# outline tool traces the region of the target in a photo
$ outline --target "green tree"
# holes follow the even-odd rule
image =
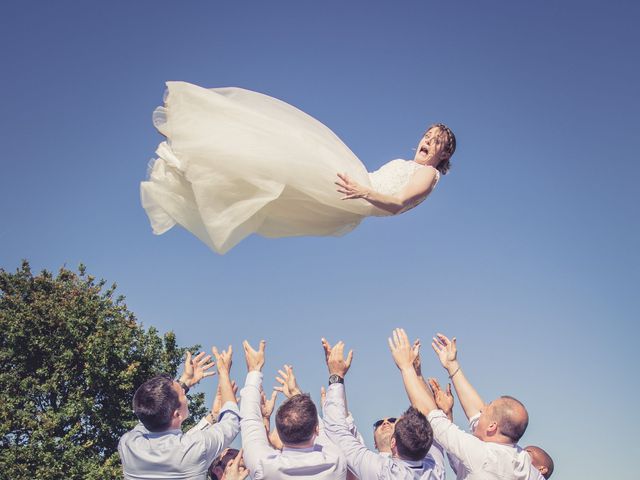
[[[97,281],[80,266],[78,274],[63,267],[56,276],[46,271],[34,276],[25,260],[15,273],[0,270],[0,477],[9,479],[105,479],[122,477],[117,445],[119,437],[138,422],[132,412],[131,402],[135,388],[150,377],[163,372],[176,376],[187,348],[178,348],[174,334],[170,332],[161,337],[155,328],[144,329],[125,305],[123,296],[115,296],[116,285],[107,288],[104,280]],[[195,419],[205,414],[204,394],[190,395],[190,411]]]

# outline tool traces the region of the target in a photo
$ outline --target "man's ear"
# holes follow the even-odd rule
[[[392,452],[395,452],[396,450],[396,441],[395,436],[394,434],[391,438],[390,443],[390,448]]]
[[[488,426],[487,427],[487,434],[490,435],[494,435],[498,433],[498,426],[497,422],[490,422]]]
[[[320,432],[319,427],[319,423],[317,423],[315,429],[315,435],[318,436]]]
[[[540,473],[546,478],[546,474],[548,473],[548,468],[545,466],[539,466],[541,467],[537,467]]]

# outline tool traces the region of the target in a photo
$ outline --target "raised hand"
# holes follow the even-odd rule
[[[227,465],[224,472],[223,476],[223,480],[242,480],[246,478],[249,474],[249,470],[245,467],[240,465],[242,460],[243,452],[241,448],[236,457],[231,461]]]
[[[443,367],[451,374],[451,370],[457,368],[457,352],[456,339],[455,337],[451,340],[442,334],[439,333],[433,338],[432,347],[439,359]]]
[[[415,348],[410,343],[406,332],[401,328],[396,328],[393,332],[392,337],[388,338],[388,342],[394,361],[399,369],[402,370],[409,368],[414,369],[414,363],[418,354]]]
[[[421,343],[419,339],[414,340],[413,349],[416,356],[414,361],[413,364],[415,370],[418,377],[422,377],[421,366],[421,358],[420,351]]]
[[[344,354],[344,342],[340,341],[335,345],[331,347],[327,340],[323,338],[322,343],[325,353],[326,362],[331,375],[335,374],[343,378],[349,370],[353,356],[353,350],[350,350],[345,361]]]
[[[292,367],[288,365],[284,365],[283,370],[277,370],[280,376],[276,377],[276,381],[282,386],[278,387],[274,387],[274,390],[281,392],[288,398],[290,398],[294,396],[302,393],[297,383]]]
[[[221,375],[225,374],[227,376],[229,375],[232,364],[232,347],[233,346],[229,345],[227,350],[223,350],[221,354],[215,346],[212,347],[212,352],[216,360],[218,374]]]
[[[324,408],[324,405],[326,401],[326,390],[324,386],[322,386],[320,392],[321,403],[320,401],[321,408]]]
[[[338,187],[336,192],[343,194],[342,200],[350,199],[365,198],[370,194],[369,190],[363,186],[353,181],[345,174],[337,173],[338,179],[335,183]]]
[[[434,396],[435,402],[438,408],[444,412],[452,420],[452,411],[454,403],[454,398],[452,394],[451,387],[450,383],[447,384],[447,391],[442,390],[438,381],[434,378],[429,378],[428,381],[429,385]]]
[[[264,365],[265,361],[265,350],[266,342],[263,340],[260,341],[259,348],[257,351],[253,349],[246,339],[243,343],[243,345],[247,367],[248,372],[255,371],[261,371]]]
[[[274,390],[268,400],[263,390],[261,393],[261,401],[260,405],[262,417],[265,419],[270,419],[270,418],[275,406],[276,396],[277,398],[278,391]]]
[[[187,351],[186,354],[184,370],[179,380],[181,382],[189,388],[197,384],[202,379],[206,377],[215,375],[215,371],[206,372],[215,365],[213,362],[209,362],[211,356],[201,352],[193,358],[191,352]]]

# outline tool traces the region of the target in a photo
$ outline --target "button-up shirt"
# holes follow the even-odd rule
[[[325,407],[325,430],[329,438],[341,448],[347,459],[348,466],[360,480],[394,479],[403,480],[443,480],[445,475],[443,451],[434,442],[428,454],[423,460],[412,461],[379,454],[368,449],[350,430],[347,420],[344,397],[344,384],[332,384],[328,389]]]
[[[329,441],[321,434],[312,447],[300,449],[284,447],[282,451],[277,450],[270,446],[262,418],[260,407],[260,391],[262,383],[262,372],[253,371],[248,373],[244,387],[241,391],[241,429],[245,464],[254,480],[289,479],[321,479],[344,480],[346,476],[346,461],[338,448]]]
[[[141,423],[122,436],[119,442],[118,451],[122,461],[124,478],[128,480],[149,479],[192,479],[205,480],[208,466],[221,451],[229,446],[239,431],[239,413],[237,405],[232,402],[226,402],[223,406],[217,423],[212,425],[203,418],[199,423],[185,433],[178,429],[161,432],[151,432]]]
[[[498,479],[503,480],[529,480],[536,477],[528,453],[514,444],[501,444],[483,441],[471,434],[463,431],[450,421],[441,410],[433,410],[428,417],[434,432],[434,437],[443,447],[449,455],[452,467],[457,474],[457,479],[476,480]],[[472,429],[475,429],[474,417],[471,421]]]

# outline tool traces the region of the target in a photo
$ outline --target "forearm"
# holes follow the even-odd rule
[[[428,388],[418,376],[412,366],[410,366],[401,370],[403,382],[411,405],[425,415],[432,411],[437,409],[435,402]]]
[[[478,393],[465,376],[458,362],[454,361],[447,367],[447,371],[452,382],[461,405],[468,419],[469,419],[479,413],[484,406],[484,402]]]
[[[394,215],[400,212],[405,206],[405,201],[401,198],[383,194],[374,190],[367,190],[366,194],[362,198],[364,199],[374,206],[391,214]]]
[[[228,372],[222,371],[219,375],[219,385],[221,396],[221,402],[223,405],[227,402],[237,403],[230,378]]]

